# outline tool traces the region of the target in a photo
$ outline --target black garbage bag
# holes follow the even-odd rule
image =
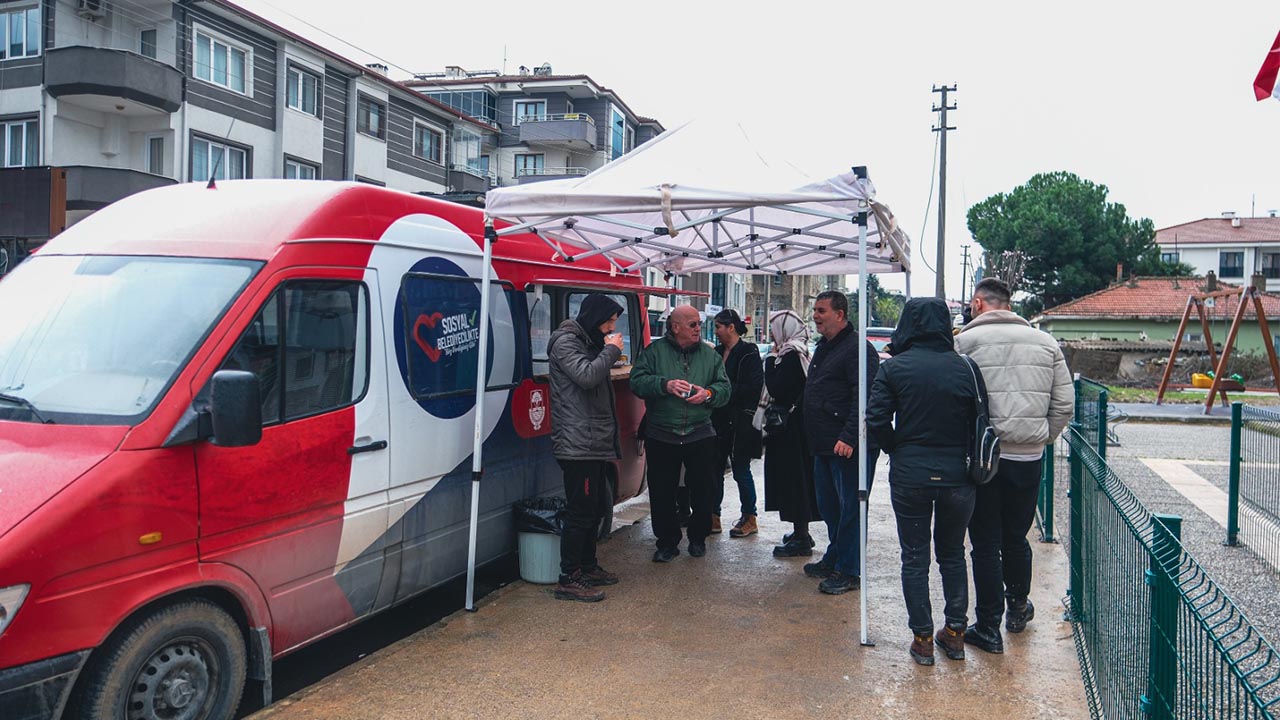
[[[523,532],[562,535],[564,516],[567,505],[566,499],[562,497],[540,497],[521,500],[513,504],[514,523],[516,532]]]

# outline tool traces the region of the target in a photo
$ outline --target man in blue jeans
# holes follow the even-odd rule
[[[879,367],[878,354],[872,345],[859,337],[848,321],[848,299],[839,291],[827,291],[817,295],[813,313],[814,324],[821,336],[810,364],[803,400],[805,426],[815,465],[814,472],[815,494],[820,513],[827,526],[830,543],[822,559],[804,566],[805,575],[822,579],[818,590],[828,594],[839,594],[860,588],[861,573],[859,547],[861,528],[859,506],[859,483],[857,462],[858,422],[858,362],[865,362],[868,381],[874,378]],[[879,450],[869,443],[867,454],[869,491]]]

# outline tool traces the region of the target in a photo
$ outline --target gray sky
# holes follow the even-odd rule
[[[1086,0],[1069,4],[1028,2],[793,2],[768,5],[662,0],[636,4],[493,0],[468,6],[405,0],[234,0],[246,7],[357,61],[373,60],[315,29],[322,29],[389,62],[393,77],[404,78],[403,70],[436,71],[451,63],[473,70],[502,69],[505,48],[507,70],[550,62],[558,75],[584,73],[617,92],[636,113],[657,118],[669,129],[693,118],[738,118],[753,139],[818,178],[862,163],[914,242],[914,292],[931,292],[937,233],[936,194],[922,235],[935,143],[932,85],[958,84],[948,141],[947,260],[948,295],[960,292],[960,244],[971,242],[964,219],[968,206],[1023,183],[1037,172],[1067,170],[1109,187],[1111,200],[1163,227],[1232,210],[1248,215],[1255,194],[1257,215],[1280,207],[1275,136],[1280,127],[1280,101],[1255,102],[1250,84],[1280,27],[1280,4],[1255,0],[1214,4]],[[888,275],[885,286],[901,288],[901,280]]]

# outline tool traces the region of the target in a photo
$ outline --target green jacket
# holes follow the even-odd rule
[[[639,356],[631,371],[630,384],[633,393],[646,401],[646,424],[679,435],[686,435],[696,428],[709,423],[713,409],[725,406],[730,402],[732,389],[721,358],[712,347],[701,341],[687,350],[682,350],[670,339],[663,337],[651,343]],[[666,383],[674,379],[682,379],[711,391],[712,397],[705,403],[698,405],[691,404],[667,392]]]

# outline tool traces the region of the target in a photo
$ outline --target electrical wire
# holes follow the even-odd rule
[[[926,231],[933,197],[938,166],[938,155],[940,139],[940,134],[935,133],[935,144],[931,169],[931,177],[929,194],[927,200],[922,227],[919,237],[921,245],[919,256],[929,270],[936,274],[936,269],[930,265],[927,254],[923,246],[925,229]]]

